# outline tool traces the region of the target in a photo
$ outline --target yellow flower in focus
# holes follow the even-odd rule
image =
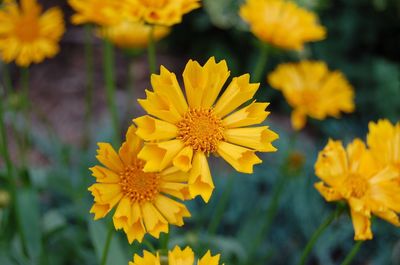
[[[137,239],[140,243],[147,232],[154,237],[158,238],[161,231],[167,233],[169,229],[168,224],[183,226],[183,217],[190,217],[190,213],[184,205],[172,198],[183,200],[189,199],[187,183],[188,175],[171,167],[159,173],[147,173],[143,172],[144,162],[136,156],[142,147],[142,141],[135,135],[136,128],[132,125],[128,130],[126,136],[126,142],[123,143],[117,154],[109,143],[99,143],[99,146],[97,158],[103,166],[97,165],[90,169],[97,183],[93,184],[89,189],[94,197],[94,204],[90,211],[95,214],[95,220],[102,218],[116,206],[116,210],[113,217],[113,222],[116,229],[123,229],[127,236],[130,243]]]
[[[107,27],[99,29],[98,33],[102,38],[106,38],[121,48],[144,48],[148,46],[149,40],[150,31],[152,26],[146,24],[142,22],[136,22],[124,21],[116,25]],[[158,41],[168,35],[170,31],[170,28],[161,26],[154,26],[154,33],[153,31],[155,41]]]
[[[400,223],[398,214],[400,211],[400,184],[395,182],[400,176],[400,172],[393,167],[389,166],[382,168],[378,167],[375,159],[362,141],[356,138],[345,150],[340,141],[334,141],[330,140],[325,148],[319,155],[315,167],[316,174],[322,181],[315,184],[316,188],[325,199],[330,202],[333,201],[344,200],[349,204],[355,235],[354,240],[365,240],[372,239],[371,224],[371,215],[375,215],[400,228]]]
[[[279,65],[277,69],[268,76],[268,80],[271,86],[277,90],[281,90],[289,105],[294,109],[291,117],[293,129],[300,130],[305,126],[307,115],[315,119],[322,120],[329,116],[338,118],[341,111],[348,113],[353,112],[355,108],[354,103],[354,90],[341,72],[337,71],[330,72],[325,63],[320,61],[303,61],[299,63],[288,63]]]
[[[168,252],[168,263],[161,262],[160,254],[158,253],[155,255],[145,250],[142,257],[136,254],[134,256],[133,262],[129,262],[129,265],[158,265],[162,264],[175,265],[194,265],[195,257],[194,253],[190,247],[186,247],[182,251],[177,245],[173,250]],[[196,265],[219,265],[220,254],[212,256],[209,250],[202,258],[197,261]]]
[[[91,23],[96,24],[100,26],[108,26],[118,24],[122,19],[121,13],[123,10],[123,1],[107,0],[68,0],[69,5],[77,12],[72,16],[72,24],[78,25],[87,23]]]
[[[46,58],[52,58],[59,52],[59,42],[65,30],[62,12],[59,8],[52,8],[42,13],[42,7],[34,0],[21,0],[19,5],[15,0],[6,0],[2,9],[0,9],[0,55],[2,60],[8,63],[14,60],[18,66],[26,67],[33,63],[40,63]]]
[[[396,124],[391,124],[390,120],[384,119],[385,120],[380,120],[376,123],[372,122],[369,123],[369,132],[367,136],[367,143],[372,153],[381,166],[384,166],[388,164],[392,164],[400,170],[400,121]]]
[[[254,101],[243,107],[242,105],[252,99],[260,85],[250,83],[250,76],[246,74],[239,77],[235,77],[218,99],[220,93],[230,74],[225,61],[216,63],[214,58],[210,58],[204,66],[195,61],[189,60],[183,73],[183,81],[186,93],[185,97],[175,75],[162,66],[160,75],[152,74],[151,83],[154,91],[146,91],[147,99],[138,100],[142,107],[152,116],[146,115],[134,120],[138,127],[137,135],[148,142],[137,156],[146,162],[144,172],[156,172],[164,169],[172,164],[181,170],[189,173],[189,191],[193,197],[199,195],[207,202],[211,196],[214,186],[207,160],[210,153],[217,154],[234,167],[237,171],[245,173],[252,173],[254,165],[263,162],[256,156],[255,151],[266,152],[273,152],[277,149],[270,144],[279,136],[266,126],[249,127],[263,122],[270,113],[265,111],[269,103],[258,103]]]
[[[126,0],[126,4],[125,7],[130,17],[151,24],[166,26],[171,26],[180,23],[184,14],[188,13],[193,10],[200,7],[200,0]]]
[[[282,0],[247,0],[245,4],[240,8],[240,15],[250,26],[251,31],[262,41],[284,49],[295,50],[302,50],[306,42],[317,41],[323,40],[326,35],[326,31],[324,27],[319,24],[316,14],[300,7],[294,2]]]

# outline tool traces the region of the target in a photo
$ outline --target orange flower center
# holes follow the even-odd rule
[[[37,17],[33,16],[22,16],[17,22],[15,25],[14,30],[15,35],[20,41],[25,42],[31,42],[39,37],[40,30]]]
[[[360,198],[362,198],[367,192],[369,188],[369,184],[367,180],[363,177],[359,175],[350,175],[346,181],[345,184],[349,192],[351,197]]]
[[[178,130],[178,136],[177,138],[182,140],[186,146],[190,146],[196,151],[200,151],[209,154],[217,151],[218,145],[224,138],[223,132],[224,128],[221,119],[216,116],[213,112],[213,109],[198,109],[190,108],[186,113],[181,121],[177,124]]]
[[[137,159],[135,162],[125,168],[123,172],[120,175],[120,183],[123,193],[130,198],[132,202],[139,202],[153,201],[159,193],[160,181],[160,176],[155,173],[147,173],[143,171],[143,169],[145,162],[141,160]]]

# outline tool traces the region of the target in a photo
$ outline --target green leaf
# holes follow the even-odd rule
[[[20,233],[24,247],[31,261],[35,264],[37,264],[42,251],[41,229],[40,222],[39,205],[38,196],[37,192],[32,189],[26,188],[20,188],[16,194],[17,217]]]

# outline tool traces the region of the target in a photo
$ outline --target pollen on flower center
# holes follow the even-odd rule
[[[369,188],[369,184],[367,180],[363,177],[358,175],[351,175],[346,181],[346,183],[345,183],[350,193],[350,196],[353,197],[358,198],[362,198],[367,192]]]
[[[222,120],[213,113],[213,109],[190,108],[186,113],[181,121],[177,123],[178,131],[178,136],[177,138],[182,140],[186,146],[190,146],[196,151],[200,151],[208,154],[211,153],[216,152],[218,145],[220,141],[224,140],[224,133],[223,135],[224,128],[222,124]]]
[[[18,39],[24,42],[30,42],[36,39],[39,35],[39,26],[37,22],[37,18],[29,16],[27,17],[22,17],[15,25],[14,32]]]
[[[160,180],[160,176],[155,173],[147,173],[143,172],[144,161],[138,159],[132,164],[126,167],[122,173],[120,173],[120,182],[121,188],[123,193],[130,198],[132,202],[139,202],[152,201],[159,192]]]

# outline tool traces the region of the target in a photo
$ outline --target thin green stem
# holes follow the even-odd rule
[[[156,69],[156,48],[154,34],[154,26],[152,26],[150,31],[149,33],[149,37],[148,52],[148,56],[149,68],[151,73],[155,73]]]
[[[87,148],[89,143],[90,131],[90,124],[92,119],[93,101],[94,79],[94,52],[92,40],[92,28],[89,24],[85,26],[85,53],[86,75],[86,82],[85,105],[85,118],[84,142],[84,147]]]
[[[11,93],[12,87],[11,75],[10,72],[9,65],[3,63],[3,75],[4,87],[6,95],[9,95],[10,91]]]
[[[135,77],[134,72],[136,71],[134,70],[135,64],[135,56],[131,55],[130,57],[129,55],[129,63],[127,77],[128,75],[127,82],[127,90],[129,94],[129,101],[133,100],[138,97],[135,97],[135,85],[134,87]]]
[[[143,242],[143,244],[147,247],[150,252],[155,253],[156,251],[156,250],[152,243],[146,239],[144,239]]]
[[[106,265],[108,256],[108,254],[112,239],[114,230],[112,223],[109,228],[109,229],[106,240],[102,255],[101,261],[101,265]]]
[[[168,252],[169,235],[169,233],[162,233],[160,239],[160,248],[163,253],[167,254]]]
[[[314,246],[319,238],[323,233],[336,218],[338,218],[343,211],[344,210],[344,206],[339,204],[334,212],[328,216],[325,220],[317,229],[313,234],[303,251],[300,260],[299,265],[304,265],[306,262]]]
[[[11,160],[10,153],[8,148],[8,144],[7,133],[4,118],[3,100],[1,97],[0,102],[0,123],[1,143],[0,147],[1,155],[5,162],[7,174],[11,184],[12,184],[13,187],[15,183],[15,180],[13,176],[13,165]]]
[[[364,241],[358,241],[353,247],[349,253],[345,258],[341,265],[350,265],[352,261],[359,251]]]
[[[266,67],[267,63],[269,47],[267,44],[263,43],[261,43],[260,46],[260,54],[259,54],[257,63],[254,69],[252,77],[254,82],[261,82],[262,80],[262,76]]]
[[[230,176],[229,177],[229,178],[220,199],[219,200],[212,218],[210,223],[208,227],[208,234],[210,235],[214,235],[217,231],[218,227],[221,222],[224,213],[229,201],[230,196],[232,192],[234,184],[234,177]]]
[[[114,50],[112,44],[108,40],[104,40],[104,61],[103,59],[104,67],[104,71],[106,86],[106,95],[107,103],[110,114],[112,120],[113,132],[113,138],[115,144],[119,142],[120,132],[118,115],[116,105],[115,94],[116,86],[115,88],[114,59]]]
[[[26,168],[27,162],[27,154],[29,147],[30,115],[29,86],[29,68],[21,68],[21,87],[23,98],[23,107],[24,121],[24,125],[22,135],[21,156],[22,160],[22,166]]]

